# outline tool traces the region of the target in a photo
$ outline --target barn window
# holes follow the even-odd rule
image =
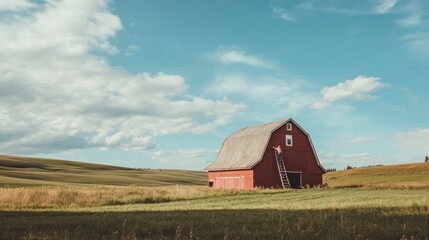
[[[292,124],[291,123],[287,123],[286,126],[287,131],[291,131],[292,129]]]
[[[286,146],[293,146],[293,136],[291,135],[286,135]]]

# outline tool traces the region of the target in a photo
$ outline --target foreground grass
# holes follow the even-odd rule
[[[146,204],[135,204],[115,206],[109,206],[81,209],[85,211],[164,211],[189,210],[215,210],[260,209],[299,210],[332,209],[371,208],[412,208],[416,206],[425,208],[429,208],[429,192],[426,190],[408,190],[386,189],[310,189],[308,190],[291,190],[287,191],[273,190],[267,190],[247,191],[230,194],[225,194],[221,196],[201,199],[196,199],[189,201],[175,201],[162,203]]]
[[[332,209],[310,210],[279,210],[257,209],[170,211],[120,212],[100,212],[96,213],[80,212],[2,212],[0,216],[0,235],[2,239],[400,239],[404,236],[408,239],[427,239],[429,235],[429,223],[427,209],[416,207],[412,209],[394,208]]]
[[[400,239],[404,236],[408,239],[429,239],[429,193],[425,190],[369,189],[319,189],[283,191],[275,190],[236,191],[228,192],[198,187],[196,198],[186,200],[178,198],[166,202],[119,205],[83,208],[68,207],[64,205],[63,209],[51,210],[24,210],[20,211],[6,210],[0,211],[0,239]],[[170,194],[174,195],[172,187]],[[205,194],[205,198],[199,198]]]

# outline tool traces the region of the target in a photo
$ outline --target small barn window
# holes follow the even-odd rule
[[[291,135],[286,135],[286,146],[293,146],[293,136]]]
[[[291,131],[292,129],[292,124],[291,123],[287,123],[286,126],[287,131]]]

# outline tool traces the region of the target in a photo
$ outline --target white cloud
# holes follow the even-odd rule
[[[126,48],[129,50],[136,50],[141,49],[136,45],[130,45]]]
[[[152,159],[156,160],[162,164],[165,164],[169,166],[197,166],[199,169],[206,164],[212,160],[210,159],[205,159],[208,155],[217,151],[206,149],[181,149],[183,150],[165,151],[157,151],[152,154]]]
[[[407,17],[406,17],[397,21],[400,26],[405,27],[410,27],[417,26],[421,24],[421,15],[412,15]]]
[[[397,4],[397,0],[381,0],[379,4],[379,5],[376,6],[375,10],[377,13],[384,14],[388,12]]]
[[[420,152],[423,154],[429,154],[429,128],[423,129],[425,128],[421,129],[414,129],[404,132],[400,132],[396,134],[396,139],[398,143],[401,147],[405,147],[415,151]]]
[[[348,142],[352,143],[356,143],[365,142],[372,141],[376,139],[376,137],[372,136],[368,136],[366,137],[356,137],[349,140]]]
[[[298,80],[294,80],[289,77],[257,76],[255,75],[250,76],[242,73],[228,73],[224,74],[219,74],[208,90],[211,92],[220,95],[234,97],[239,97],[241,100],[246,102],[254,108],[262,107],[266,111],[274,111],[271,113],[272,117],[275,113],[280,114],[287,115],[295,113],[309,106],[314,100],[312,96],[304,91],[305,82]]]
[[[130,56],[134,55],[134,53],[140,49],[140,47],[136,45],[131,45],[127,46],[126,50],[125,55]]]
[[[387,86],[387,84],[381,83],[379,78],[362,76],[361,75],[352,80],[348,80],[341,82],[334,86],[324,87],[321,91],[322,99],[317,101],[313,103],[312,107],[318,109],[324,108],[328,106],[332,103],[341,99],[349,98],[357,100],[367,99],[371,99],[374,97],[369,94],[383,87]]]
[[[404,5],[400,8],[401,12],[402,18],[396,21],[399,26],[404,27],[415,27],[419,26],[424,22],[423,17],[425,13],[424,11],[421,11],[426,8],[425,3],[420,1],[407,1],[405,5]]]
[[[264,60],[261,58],[257,56],[249,55],[243,51],[229,50],[220,50],[219,52],[215,54],[215,58],[222,63],[227,64],[242,64],[257,67],[269,68],[274,67],[274,65],[268,61]]]
[[[115,47],[110,45],[108,39],[114,36],[118,30],[123,29],[119,18],[107,11],[108,3],[104,0],[96,0],[92,1],[78,0],[75,1],[65,0],[63,1],[48,1],[41,10],[25,17],[20,18],[9,24],[1,24],[0,27],[2,44],[4,44],[3,49],[9,51],[14,54],[40,54],[41,51],[55,52],[56,54],[69,55],[80,55],[88,53],[91,50],[99,50],[111,53],[117,53],[118,51]]]
[[[418,55],[423,55],[421,56],[427,57],[429,52],[429,30],[426,23],[428,22],[425,18],[425,9],[427,9],[429,5],[427,1],[419,1],[407,1],[405,5],[402,6],[401,11],[401,18],[396,21],[397,25],[406,28],[410,28],[410,32],[400,38],[400,40],[404,42],[408,48],[410,50]]]
[[[423,54],[426,57],[429,52],[429,32],[417,32],[401,37],[401,40],[405,42],[408,46],[410,50],[419,54]]]
[[[346,153],[324,152],[323,151],[318,153],[318,157],[325,168],[331,168],[337,166],[342,166],[346,167],[348,165],[355,167],[383,164],[386,160],[385,157],[380,156],[370,153],[366,152],[360,153]]]
[[[62,1],[49,1],[38,7],[36,11],[22,15],[0,24],[0,59],[8,59],[0,64],[0,151],[11,153],[48,153],[66,150],[96,147],[105,148],[119,148],[127,150],[146,150],[158,146],[157,137],[162,135],[185,132],[200,133],[209,131],[230,121],[244,106],[240,104],[234,104],[226,99],[215,100],[187,95],[187,84],[182,76],[160,73],[153,75],[146,73],[135,75],[129,73],[123,69],[109,65],[104,59],[94,55],[93,51],[104,51],[108,53],[115,53],[119,51],[108,42],[122,27],[120,19],[109,11],[108,0],[64,0]]]
[[[17,11],[29,9],[36,7],[36,5],[30,1],[28,0],[3,0],[1,1],[0,2],[0,11]]]
[[[296,20],[296,19],[292,17],[287,13],[285,9],[276,7],[272,9],[274,10],[273,11],[275,15],[276,16],[284,20],[292,22]]]
[[[296,6],[297,9],[300,9],[306,11],[317,11],[317,8],[312,4],[314,3],[308,2],[305,2],[301,3],[297,5]]]
[[[317,12],[338,14],[351,16],[360,15],[386,14],[394,8],[397,3],[397,0],[376,0],[376,5],[371,4],[369,5],[365,4],[361,4],[358,6],[353,6],[353,1],[324,1],[326,2],[320,1],[316,3],[320,4],[315,5],[316,2],[306,2],[296,5],[296,8],[300,10]]]

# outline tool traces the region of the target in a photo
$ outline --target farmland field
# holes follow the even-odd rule
[[[199,171],[169,170],[153,169],[136,169],[87,163],[70,161],[47,159],[10,156],[0,155],[0,185],[7,186],[30,186],[53,185],[92,185],[96,184],[101,185],[113,185],[124,186],[128,185],[151,186],[156,186],[177,184],[186,185],[205,185],[207,180],[206,173]]]
[[[0,232],[2,239],[202,239],[374,239],[399,239],[405,235],[409,239],[427,239],[429,235],[429,195],[427,190],[314,189],[285,191],[273,190],[262,190],[235,192],[224,192],[217,195],[212,193],[211,197],[155,203],[145,203],[79,208],[68,207],[46,210],[3,210],[0,214]]]
[[[330,187],[356,187],[379,188],[413,189],[424,188],[429,189],[429,163],[423,163],[404,164],[396,165],[380,166],[365,168],[358,168],[324,174],[324,182],[328,183]]]
[[[325,179],[332,187],[337,183],[340,188],[321,188],[293,190],[260,189],[243,191],[214,189],[204,186],[205,182],[200,176],[205,178],[204,173],[187,171],[180,172],[177,183],[172,178],[169,185],[159,174],[157,181],[163,184],[153,188],[153,182],[144,182],[151,173],[133,169],[119,169],[101,165],[95,166],[73,162],[67,164],[78,164],[68,169],[62,169],[56,161],[39,162],[43,167],[19,169],[24,165],[35,162],[19,159],[20,163],[13,168],[13,161],[0,161],[0,177],[4,173],[24,170],[28,173],[55,172],[59,174],[81,171],[86,177],[104,170],[108,176],[118,170],[120,184],[110,184],[107,177],[98,181],[104,184],[87,184],[82,180],[76,183],[62,180],[60,175],[41,180],[51,184],[35,184],[32,179],[21,179],[21,185],[16,180],[18,175],[8,174],[14,177],[16,184],[4,184],[0,189],[0,239],[429,239],[429,193],[425,177],[426,165],[405,168],[392,176],[411,174],[409,169],[421,177],[418,183],[415,177],[408,181],[406,177],[392,186],[388,171],[376,170],[384,177],[368,183],[361,180],[365,178],[354,172],[343,171],[326,174]],[[347,179],[346,185],[341,185],[339,179],[343,177]],[[357,188],[355,182],[364,183]],[[126,178],[128,170],[132,177]],[[348,178],[343,175],[353,175]],[[183,179],[189,179],[182,184]],[[134,182],[140,180],[140,185]]]

